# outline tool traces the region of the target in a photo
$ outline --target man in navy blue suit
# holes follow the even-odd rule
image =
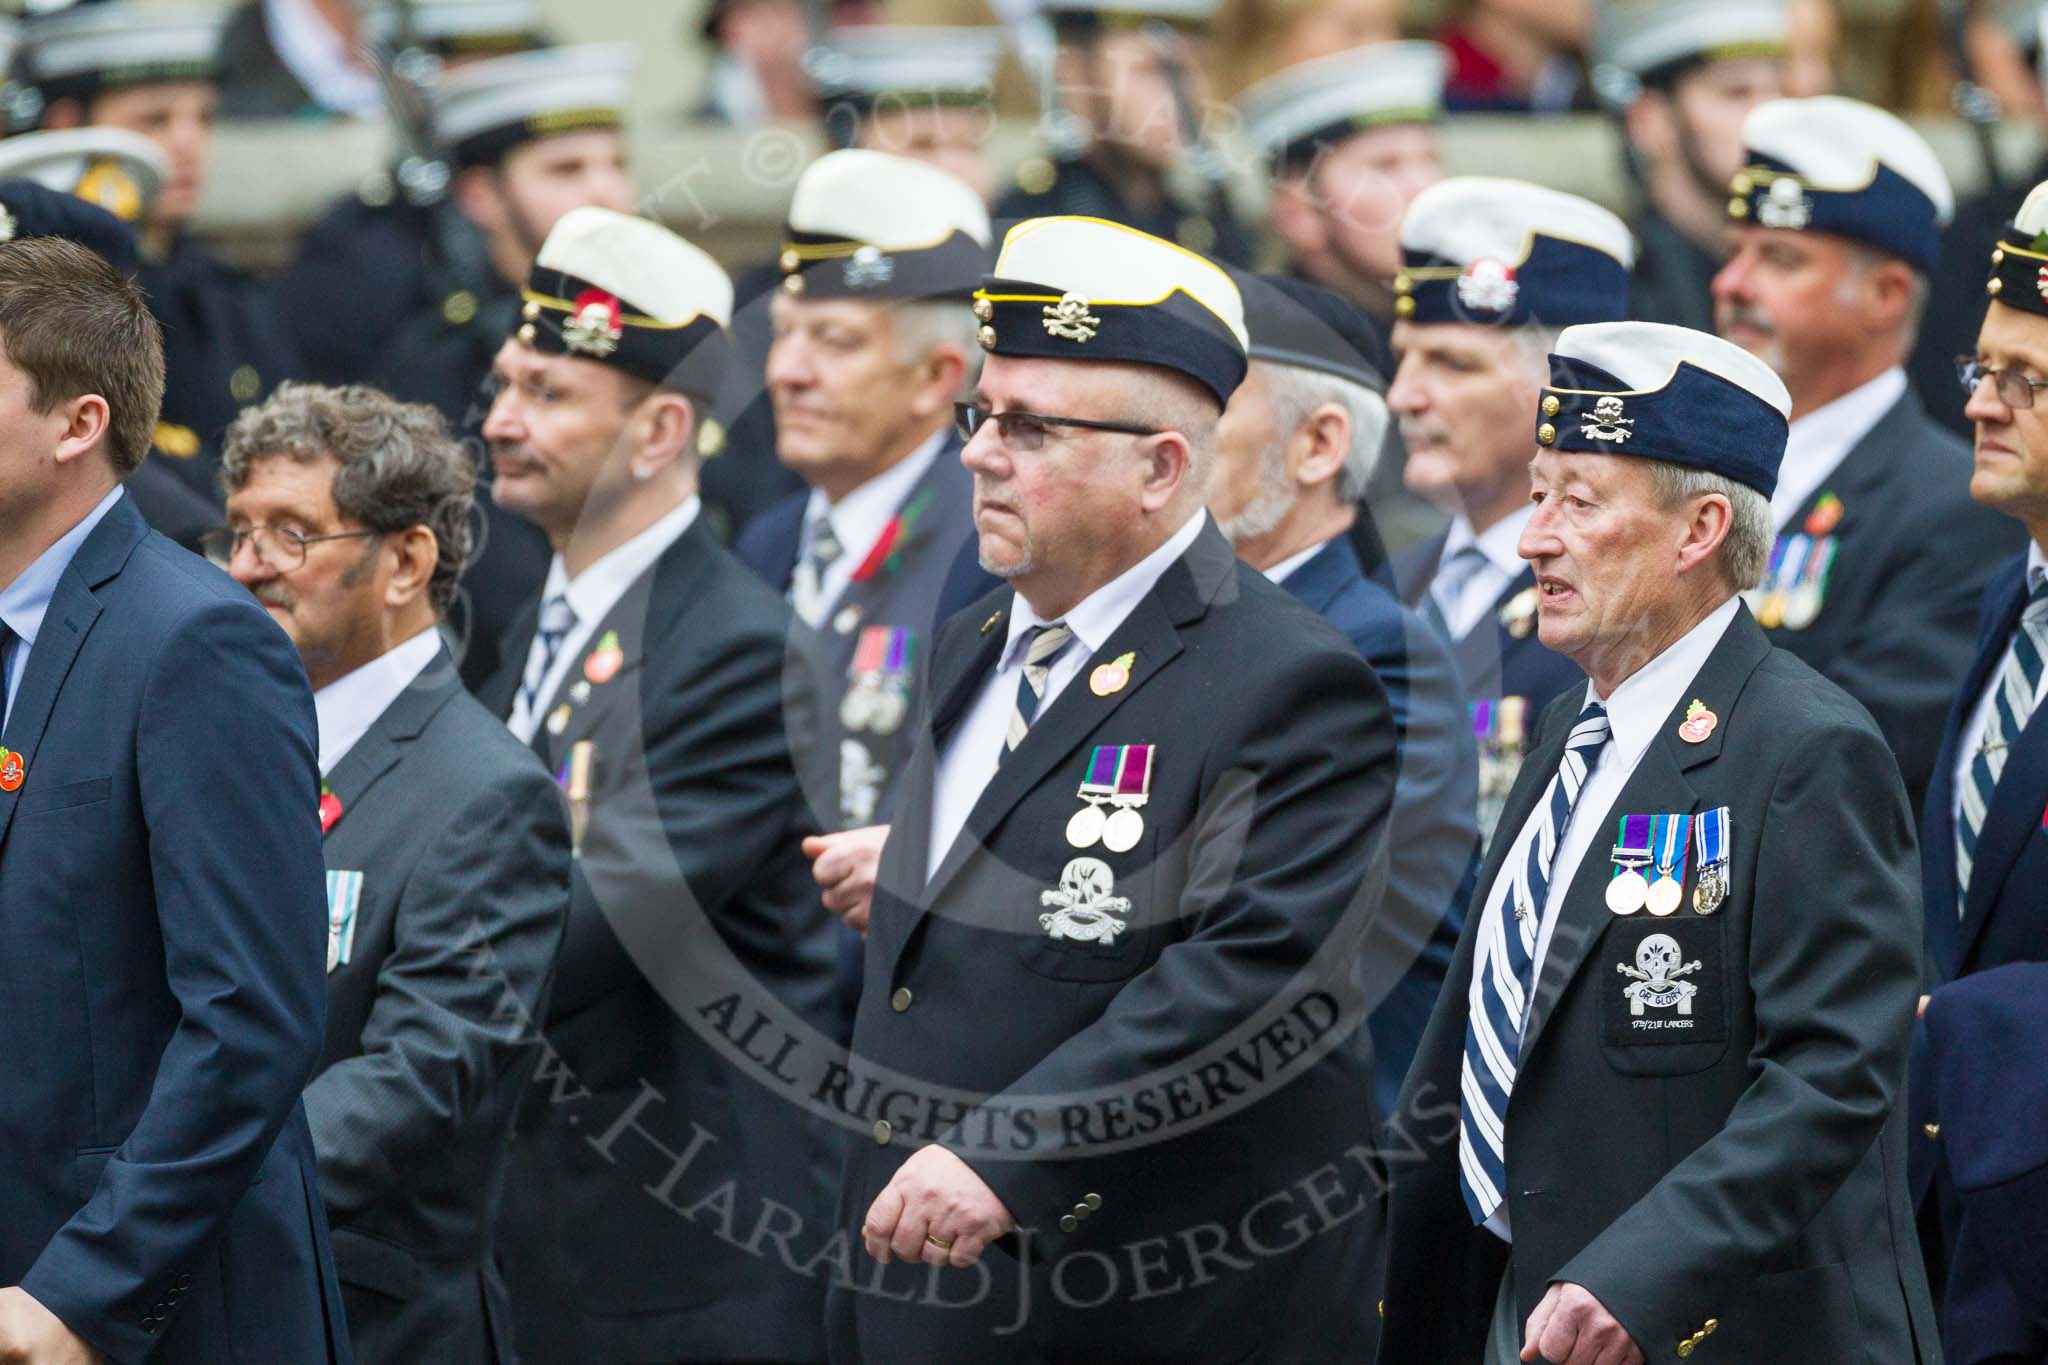
[[[290,641],[230,579],[148,530],[122,484],[146,454],[163,389],[162,345],[141,293],[92,252],[59,238],[0,243],[0,818],[0,1094],[0,1359],[56,1362],[346,1361],[349,1357],[300,1095],[322,1047],[325,921],[311,694]]]
[[[1931,1000],[1925,1007],[1929,1028],[1916,1033],[1909,1090],[1913,1111],[1909,1155],[1926,1261],[1939,1284],[1946,1270],[1944,1340],[1951,1365],[1997,1365],[2048,1358],[2048,1313],[2042,1313],[2037,1280],[2023,1280],[1995,1228],[2026,1226],[2036,1246],[2048,1243],[2048,1187],[1978,1179],[1987,1170],[2004,1175],[2018,1167],[1997,1154],[2000,1141],[2032,1142],[2038,1166],[2038,1135],[2001,1139],[2026,1128],[2009,1097],[2046,1088],[2036,1033],[2016,1038],[1983,1021],[2007,1018],[1975,984],[1979,975],[2048,957],[2048,729],[2041,703],[2048,690],[2048,405],[2038,401],[2048,363],[2048,301],[2040,287],[2047,261],[2048,184],[2035,187],[1990,254],[1989,303],[1974,355],[1959,366],[1976,435],[1971,497],[2025,524],[2031,543],[1992,576],[1980,612],[1976,656],[1951,707],[1923,813],[1921,846]]]
[[[1217,466],[1208,506],[1241,558],[1343,632],[1378,675],[1387,692],[1399,740],[1400,766],[1393,809],[1388,890],[1362,962],[1379,1114],[1389,1117],[1445,976],[1462,927],[1467,875],[1475,872],[1477,758],[1464,695],[1447,645],[1419,615],[1364,575],[1350,535],[1389,422],[1384,393],[1392,359],[1365,314],[1330,290],[1294,278],[1238,276],[1250,339],[1248,375],[1230,399],[1218,431]]]

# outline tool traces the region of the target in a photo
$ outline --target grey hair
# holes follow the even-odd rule
[[[1657,497],[1667,509],[1691,497],[1717,493],[1729,501],[1732,513],[1730,526],[1719,552],[1722,566],[1736,591],[1745,591],[1758,585],[1767,566],[1776,533],[1769,500],[1753,488],[1711,471],[1655,459],[1648,461]]]
[[[450,433],[440,413],[429,405],[402,403],[376,389],[360,385],[336,387],[286,381],[263,403],[244,409],[226,432],[220,481],[230,495],[245,486],[255,462],[281,456],[306,464],[328,456],[339,463],[331,493],[340,516],[376,532],[395,533],[423,525],[435,535],[439,554],[429,585],[429,599],[437,615],[446,612],[473,546],[475,462]]]
[[[1255,362],[1272,406],[1274,430],[1280,442],[1298,430],[1319,407],[1332,404],[1342,407],[1350,419],[1351,443],[1337,481],[1338,497],[1347,504],[1362,500],[1384,444],[1390,413],[1382,395],[1355,381],[1320,371],[1266,361]]]
[[[1905,346],[1910,349],[1919,332],[1929,302],[1931,290],[1928,278],[1919,268],[1909,267],[1909,291],[1906,308],[1900,320],[1900,335]],[[1847,255],[1852,277],[1845,285],[1859,281],[1872,270],[1900,259],[1878,248],[1852,241],[1847,243]]]
[[[970,308],[963,303],[918,301],[899,304],[891,309],[891,335],[894,359],[900,364],[910,364],[924,359],[937,349],[949,348],[961,351],[967,372],[962,385],[972,383],[982,352],[977,339],[979,325]]]
[[[1191,378],[1159,366],[1132,366],[1132,373],[1144,373],[1145,380],[1125,390],[1127,412],[1120,417],[1135,424],[1182,434],[1191,450],[1186,491],[1197,505],[1207,500],[1214,469],[1217,432],[1223,410],[1212,392]]]

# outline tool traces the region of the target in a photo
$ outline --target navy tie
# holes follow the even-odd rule
[[[9,674],[12,662],[12,647],[18,637],[4,622],[0,622],[0,731],[4,731],[10,699]]]

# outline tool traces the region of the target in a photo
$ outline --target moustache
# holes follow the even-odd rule
[[[256,599],[263,605],[289,609],[295,605],[295,598],[280,584],[273,580],[254,586],[251,590]]]
[[[1719,330],[1725,332],[1735,326],[1747,327],[1768,336],[1774,336],[1776,329],[1769,317],[1756,308],[1742,304],[1728,304],[1721,309],[1718,321]]]

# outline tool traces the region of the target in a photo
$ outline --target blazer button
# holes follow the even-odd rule
[[[914,997],[912,991],[906,987],[899,987],[891,995],[890,1002],[893,1010],[900,1013],[908,1010],[913,1002]]]
[[[1073,1207],[1073,1216],[1078,1220],[1085,1220],[1093,1211],[1084,1203],[1079,1203]]]
[[[887,1120],[877,1120],[872,1128],[874,1139],[878,1145],[886,1146],[890,1143],[892,1135],[892,1128]]]
[[[1079,1221],[1073,1214],[1061,1216],[1058,1222],[1060,1230],[1067,1233],[1076,1232],[1079,1226]]]
[[[1940,1124],[1931,1122],[1923,1125],[1923,1130],[1926,1136],[1930,1139],[1938,1139],[1940,1134],[1941,1128]]]

